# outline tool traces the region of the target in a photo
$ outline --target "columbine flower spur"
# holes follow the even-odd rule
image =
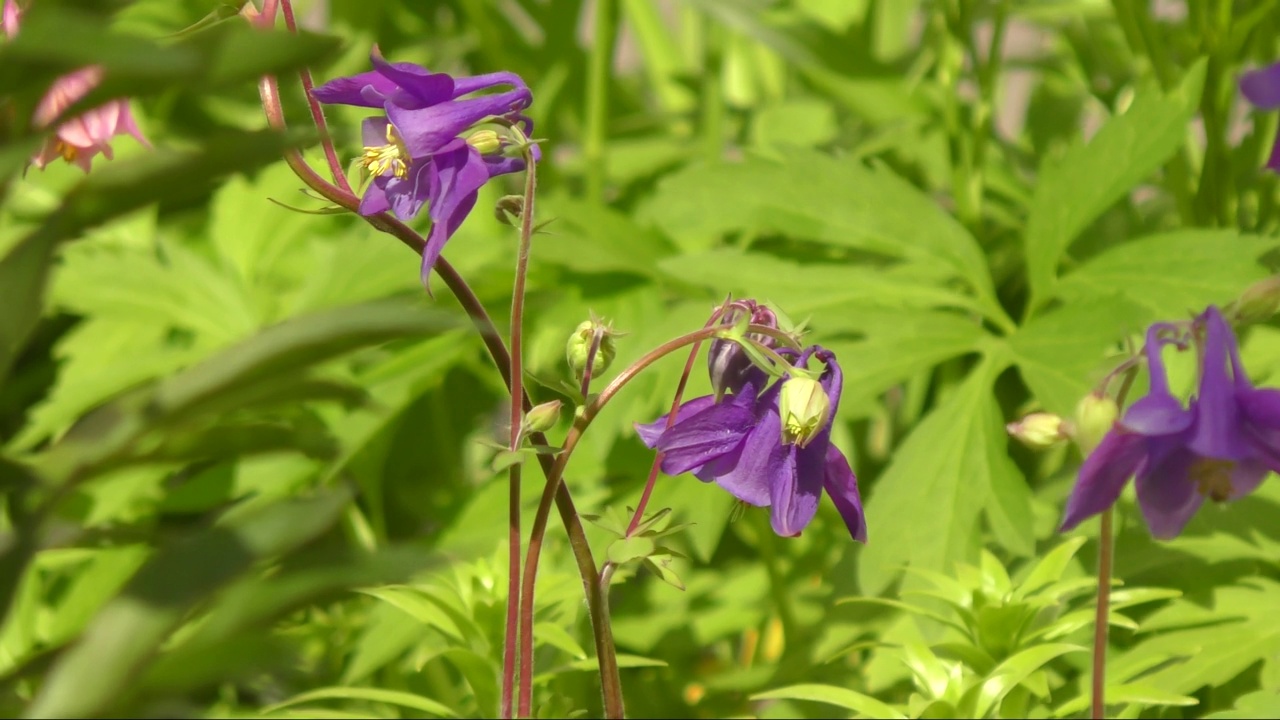
[[[1241,91],[1247,100],[1261,110],[1275,110],[1280,108],[1280,61],[1269,66],[1245,73],[1240,80]],[[1277,136],[1273,142],[1272,149],[1266,167],[1280,173],[1280,131]]]
[[[1112,505],[1133,475],[1140,508],[1153,536],[1164,540],[1177,536],[1207,498],[1219,502],[1234,500],[1252,492],[1270,471],[1280,471],[1280,390],[1254,388],[1241,365],[1236,339],[1220,310],[1211,306],[1194,321],[1190,333],[1202,352],[1198,391],[1186,408],[1170,393],[1160,349],[1164,344],[1185,342],[1183,329],[1171,324],[1155,324],[1148,329],[1145,349],[1151,380],[1149,394],[1131,405],[1083,464],[1061,528],[1067,530]]]
[[[364,150],[360,162],[373,178],[362,196],[359,213],[368,216],[390,210],[401,220],[412,220],[426,205],[432,223],[423,254],[422,273],[424,284],[443,247],[475,205],[479,188],[492,177],[525,169],[523,159],[503,156],[504,139],[491,130],[479,130],[460,137],[478,125],[496,118],[519,127],[526,136],[532,132],[532,122],[520,112],[529,106],[533,96],[520,77],[508,71],[458,79],[443,73],[434,73],[411,63],[387,63],[374,49],[371,58],[375,71],[334,79],[312,91],[319,102],[383,109],[385,116],[364,119],[362,126]],[[467,97],[477,92],[504,86],[511,88],[497,93]]]

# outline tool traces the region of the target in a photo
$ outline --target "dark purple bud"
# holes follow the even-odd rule
[[[762,372],[755,367],[746,351],[736,341],[718,338],[710,342],[708,353],[708,368],[712,385],[717,397],[722,397],[726,392],[739,393],[754,372]],[[752,300],[742,300],[731,303],[721,319],[723,325],[735,325],[745,317],[750,323],[774,328],[778,328],[777,317],[771,309]],[[753,339],[771,349],[777,346],[777,339],[761,334],[747,334],[747,338]]]

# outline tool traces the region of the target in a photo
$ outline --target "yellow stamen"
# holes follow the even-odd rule
[[[390,171],[398,178],[402,179],[408,176],[409,162],[408,152],[392,126],[388,124],[386,130],[386,137],[389,143],[383,146],[365,147],[360,163],[369,170],[372,176],[380,176]]]
[[[1190,478],[1196,482],[1198,492],[1217,502],[1223,502],[1230,498],[1233,489],[1231,483],[1231,473],[1234,468],[1234,461],[1203,458],[1195,462],[1190,471]]]
[[[57,140],[54,150],[67,162],[73,162],[78,156],[78,149],[74,146],[68,144],[61,140]]]

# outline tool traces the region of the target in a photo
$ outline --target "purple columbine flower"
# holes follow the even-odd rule
[[[1280,109],[1280,62],[1244,74],[1240,80],[1241,91],[1248,101],[1260,109],[1269,111]],[[1273,145],[1266,167],[1280,173],[1280,133],[1278,133]]]
[[[803,368],[811,357],[821,360],[826,366],[819,380],[789,376],[764,389],[765,373],[750,376],[740,390],[724,397],[719,403],[714,395],[696,398],[680,406],[675,423],[667,429],[665,416],[650,424],[635,424],[644,444],[663,452],[662,470],[671,475],[690,471],[703,482],[714,482],[748,505],[771,507],[771,526],[780,536],[797,536],[812,519],[824,488],[831,498],[854,539],[866,543],[866,527],[856,478],[846,458],[830,440],[831,420],[837,409],[842,386],[842,374],[833,352],[814,345],[799,355],[796,365]],[[795,357],[794,351],[782,349],[778,353]]]
[[[503,140],[491,131],[481,130],[464,139],[459,135],[481,123],[498,118],[520,125],[526,135],[532,132],[532,122],[520,112],[531,104],[532,94],[520,77],[508,71],[460,79],[443,73],[434,73],[411,63],[387,63],[374,48],[371,58],[375,71],[333,79],[311,92],[319,102],[384,109],[385,117],[367,118],[362,125],[364,152],[361,161],[374,178],[361,199],[359,214],[371,215],[390,210],[401,220],[411,220],[427,205],[432,223],[423,254],[422,273],[424,284],[443,247],[474,206],[479,188],[492,177],[524,169],[523,159],[502,156]],[[475,92],[509,85],[509,90],[467,98]]]
[[[1185,409],[1170,392],[1160,351],[1169,334],[1181,332],[1173,325],[1157,324],[1148,329],[1145,349],[1151,378],[1149,394],[1132,405],[1082,465],[1061,529],[1065,531],[1114,504],[1130,476],[1134,475],[1139,505],[1153,536],[1162,540],[1176,537],[1207,498],[1220,502],[1237,499],[1255,490],[1269,471],[1280,471],[1280,390],[1254,388],[1243,369],[1234,335],[1218,308],[1211,306],[1197,318],[1193,330],[1203,343],[1198,394]]]

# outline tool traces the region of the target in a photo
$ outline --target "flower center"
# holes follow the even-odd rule
[[[54,149],[62,158],[68,162],[72,162],[78,157],[78,149],[74,146],[68,144],[61,140],[57,140]]]
[[[1227,460],[1209,459],[1205,458],[1196,461],[1191,468],[1189,477],[1196,482],[1198,492],[1202,495],[1208,497],[1216,502],[1223,502],[1229,499],[1232,492],[1231,473],[1234,468],[1235,463]]]
[[[386,133],[387,144],[381,146],[365,147],[360,163],[368,169],[373,176],[380,176],[392,171],[395,177],[403,179],[408,176],[409,159],[407,150],[391,125],[387,124]]]

